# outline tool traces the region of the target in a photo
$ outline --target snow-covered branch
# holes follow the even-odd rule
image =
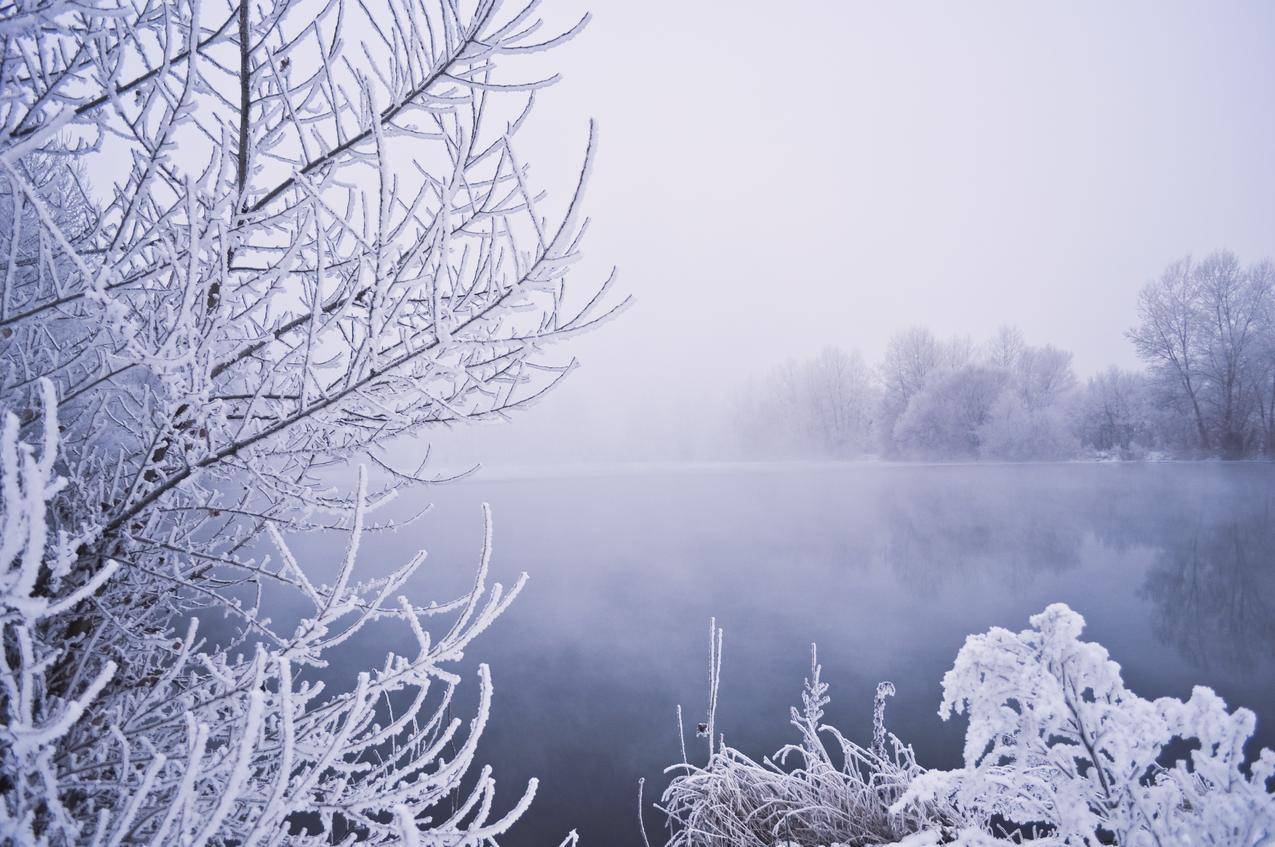
[[[584,196],[597,145],[593,127],[580,126],[579,175],[559,196],[546,194],[517,150],[536,98],[557,76],[517,73],[521,57],[551,49],[579,33],[585,19],[554,30],[540,20],[537,0],[511,9],[491,0],[274,1],[20,0],[0,9],[0,408],[4,408],[3,667],[5,832],[23,842],[271,843],[355,838],[394,844],[418,828],[421,844],[485,843],[506,830],[534,794],[495,804],[491,774],[473,766],[491,695],[490,672],[479,670],[480,712],[467,724],[449,718],[460,656],[519,593],[488,582],[489,535],[472,592],[437,604],[407,596],[423,554],[375,580],[360,577],[362,534],[396,525],[370,518],[404,488],[430,480],[423,468],[401,468],[385,454],[392,440],[442,425],[504,416],[544,395],[574,364],[549,349],[615,313],[609,278],[566,292],[585,233]],[[334,650],[362,632],[395,624],[411,634],[415,647],[326,691],[316,677]],[[289,534],[319,527],[351,538],[336,578],[326,583],[288,550]],[[266,595],[281,590],[308,610],[299,622],[273,623]],[[379,471],[349,492],[331,487],[333,469],[369,463]],[[227,632],[200,634],[208,612],[226,616]]]
[[[536,789],[534,780],[506,811],[496,811],[490,771],[469,779],[492,700],[491,673],[484,664],[478,668],[479,706],[468,725],[450,715],[454,689],[463,681],[453,669],[469,644],[501,614],[521,590],[525,575],[508,591],[487,581],[491,550],[490,515],[478,574],[471,590],[455,604],[445,635],[433,639],[424,621],[441,609],[416,609],[402,592],[425,558],[420,554],[384,578],[353,583],[364,507],[357,507],[347,555],[334,585],[315,585],[304,575],[280,534],[272,533],[283,561],[305,588],[312,609],[280,643],[236,654],[200,637],[198,619],[188,619],[183,637],[161,632],[135,637],[125,655],[136,683],[109,689],[120,668],[98,648],[115,622],[107,619],[77,645],[58,640],[68,620],[81,620],[74,610],[106,592],[119,565],[110,561],[78,586],[67,579],[77,540],[51,530],[47,515],[65,481],[53,473],[58,434],[50,384],[45,381],[44,440],[39,452],[18,439],[18,418],[7,413],[0,441],[4,535],[0,573],[0,619],[3,623],[0,771],[6,780],[0,838],[22,844],[108,843],[203,844],[208,842],[329,844],[334,833],[349,833],[368,843],[398,844],[408,822],[436,844],[478,844],[503,832],[524,812]],[[329,691],[306,670],[324,664],[323,654],[369,625],[396,623],[414,636],[411,655],[388,654],[380,667],[358,672],[347,687]],[[75,671],[68,681],[66,661],[76,654]]]

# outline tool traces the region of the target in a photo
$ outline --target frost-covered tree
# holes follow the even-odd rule
[[[1101,453],[1114,452],[1122,456],[1136,456],[1156,445],[1156,435],[1152,426],[1151,385],[1145,376],[1113,366],[1087,380],[1078,402],[1076,426],[1078,437],[1083,445]]]
[[[987,364],[1009,371],[1017,365],[1020,356],[1026,347],[1026,342],[1023,334],[1018,327],[1007,324],[999,327],[993,336],[983,345],[982,355]]]
[[[1149,364],[1166,390],[1166,399],[1183,408],[1194,419],[1197,449],[1235,458],[1262,447],[1267,438],[1272,395],[1270,347],[1272,343],[1270,315],[1275,291],[1275,270],[1270,262],[1260,262],[1245,268],[1230,252],[1219,251],[1196,263],[1187,258],[1174,263],[1156,280],[1144,287],[1139,299],[1139,323],[1129,334],[1140,356]]]
[[[943,374],[933,379],[911,399],[894,428],[894,441],[900,451],[907,455],[928,458],[975,458],[979,456],[983,428],[990,420],[995,405],[1005,389],[1008,377],[1003,371],[974,363]]]
[[[1012,390],[1029,409],[1040,410],[1059,405],[1066,401],[1076,385],[1076,379],[1071,367],[1072,354],[1051,345],[1046,345],[1039,347],[1024,347],[1019,353],[1010,369]]]
[[[324,843],[349,835],[374,842],[483,843],[505,829],[530,797],[496,810],[489,773],[470,771],[491,692],[486,669],[480,673],[481,708],[465,733],[447,714],[458,678],[448,667],[517,593],[486,585],[486,554],[472,594],[439,604],[399,597],[418,563],[356,579],[359,540],[374,510],[425,477],[423,467],[395,465],[386,449],[392,440],[456,422],[503,416],[541,396],[571,365],[546,358],[546,347],[586,330],[610,313],[605,282],[574,298],[565,285],[586,225],[580,207],[594,149],[591,129],[578,181],[553,208],[516,151],[537,94],[556,77],[510,75],[521,56],[553,49],[583,25],[546,33],[534,3],[505,10],[499,2],[203,2],[18,1],[0,10],[0,400],[7,413],[4,445],[3,746],[3,837],[25,842],[274,843],[290,837]],[[324,690],[315,677],[326,652],[364,628],[397,622],[413,635],[417,650],[351,676],[345,690]],[[290,556],[284,535],[317,528],[349,535],[347,555],[324,579]],[[318,475],[355,459],[371,463],[377,482],[339,493]],[[229,632],[207,640],[196,630],[201,610],[230,616]],[[262,605],[272,592],[290,593],[305,611],[273,616]]]
[[[1071,368],[1072,354],[1050,345],[1039,347],[1023,346],[1016,351],[1009,368],[1006,389],[993,405],[988,419],[979,432],[979,450],[981,456],[1015,460],[1061,459],[1074,455],[1078,446],[1074,431],[1074,405],[1076,380]]]
[[[920,393],[957,371],[978,364],[976,346],[969,336],[959,335],[942,340],[926,327],[913,326],[891,337],[879,368],[882,390],[878,416],[877,433],[883,451],[889,454],[917,454],[916,444],[905,444],[898,441],[899,425],[909,406]]]
[[[1035,407],[1026,402],[1016,392],[1008,391],[1002,393],[993,404],[986,421],[978,431],[979,453],[980,457],[1013,461],[1060,460],[1073,457],[1078,449],[1078,442],[1073,431],[1073,410],[1068,406],[1059,404]]]
[[[942,370],[945,365],[941,341],[927,328],[915,325],[891,337],[879,368],[882,387],[882,394],[878,433],[885,452],[893,452],[895,447],[893,439],[895,425],[913,397],[924,388],[931,376]]]
[[[1264,328],[1264,313],[1275,277],[1269,262],[1243,269],[1234,255],[1228,252],[1219,252],[1207,257],[1196,267],[1205,329],[1204,372],[1209,390],[1206,395],[1215,423],[1218,444],[1225,456],[1242,456],[1251,446],[1251,424],[1265,379],[1261,333]]]
[[[1189,260],[1185,259],[1172,264],[1155,280],[1141,290],[1138,305],[1139,325],[1128,334],[1140,356],[1158,372],[1163,383],[1171,385],[1187,404],[1194,423],[1199,448],[1208,451],[1212,444],[1203,409],[1202,335],[1197,284]]]
[[[1069,353],[1052,346],[1028,347],[1020,331],[1005,326],[986,345],[974,345],[966,335],[941,340],[927,329],[915,327],[895,335],[875,376],[859,355],[830,346],[810,360],[788,362],[746,385],[736,406],[736,417],[746,450],[756,454],[854,457],[869,452],[873,440],[889,455],[943,459],[997,458],[1004,459],[1055,459],[1073,455],[1078,448],[1073,418],[1076,384]]]
[[[895,334],[890,340],[880,369],[884,388],[888,395],[896,396],[905,406],[907,401],[924,387],[930,375],[945,365],[942,342],[926,327],[915,326]]]
[[[1275,457],[1275,321],[1263,336],[1259,361],[1263,363],[1263,377],[1258,384],[1257,397],[1257,420],[1259,428],[1260,449],[1267,457]]]
[[[810,359],[785,363],[746,385],[736,403],[735,418],[745,448],[750,454],[795,455],[848,458],[861,455],[869,448],[878,402],[878,392],[874,376],[859,353],[829,346]]]
[[[806,389],[809,407],[809,426],[815,442],[830,455],[855,456],[865,451],[871,433],[876,402],[876,388],[871,372],[858,351],[849,353],[837,347],[826,347],[806,367]]]
[[[1265,261],[1249,269],[1250,282],[1258,301],[1255,305],[1256,339],[1247,364],[1253,386],[1256,425],[1258,433],[1255,449],[1259,449],[1268,456],[1275,456],[1275,264]]]

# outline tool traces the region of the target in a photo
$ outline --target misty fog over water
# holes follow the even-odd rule
[[[1275,466],[1263,463],[1042,464],[764,466],[502,477],[494,470],[433,490],[434,509],[409,529],[365,540],[367,556],[394,563],[424,544],[431,554],[418,589],[442,597],[465,580],[481,539],[480,503],[490,502],[495,519],[492,577],[508,584],[524,569],[532,578],[505,618],[477,641],[474,653],[493,668],[496,703],[480,748],[507,792],[538,775],[540,791],[525,821],[504,842],[517,847],[555,843],[573,827],[590,843],[638,845],[636,779],[646,776],[646,803],[659,798],[665,766],[680,759],[674,709],[683,705],[691,760],[703,760],[703,740],[693,737],[707,699],[707,620],[712,615],[726,631],[718,725],[729,743],[760,756],[795,738],[786,717],[808,672],[810,641],[816,641],[830,691],[829,719],[859,743],[870,736],[872,695],[878,680],[892,680],[899,692],[887,705],[887,724],[933,768],[959,765],[964,720],[939,721],[940,681],[967,635],[997,625],[1016,631],[1049,602],[1065,601],[1088,619],[1085,637],[1107,646],[1130,687],[1144,697],[1187,696],[1194,684],[1210,685],[1233,706],[1248,706],[1259,714],[1257,744],[1275,742]],[[399,645],[371,639],[349,653],[364,663]],[[648,808],[652,839],[661,824]]]

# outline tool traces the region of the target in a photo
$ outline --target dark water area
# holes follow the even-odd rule
[[[702,763],[705,743],[693,735],[707,704],[707,620],[714,615],[726,634],[717,726],[731,744],[759,757],[794,739],[787,709],[798,701],[814,640],[833,699],[825,718],[854,740],[869,741],[873,692],[879,680],[892,680],[899,691],[887,707],[887,724],[931,767],[958,766],[965,723],[938,718],[942,679],[966,636],[998,625],[1017,630],[1049,603],[1063,601],[1086,616],[1086,638],[1103,643],[1123,668],[1127,685],[1144,697],[1188,696],[1194,684],[1210,685],[1228,701],[1258,713],[1258,743],[1275,747],[1275,465],[1166,463],[732,468],[504,479],[488,475],[430,490],[435,509],[408,530],[367,540],[363,556],[395,564],[422,546],[431,552],[414,599],[444,598],[469,580],[481,539],[481,502],[490,502],[496,522],[492,577],[510,584],[523,569],[532,579],[511,610],[474,644],[466,661],[489,663],[496,688],[493,712],[478,757],[494,766],[498,803],[514,804],[530,776],[541,778],[533,808],[502,845],[556,845],[574,827],[586,844],[638,845],[637,778],[646,777],[647,825],[653,842],[663,841],[662,816],[648,808],[667,782],[662,769],[681,759],[674,707],[685,709],[689,757]],[[379,664],[386,650],[405,646],[389,639],[366,639],[356,648],[360,664]]]

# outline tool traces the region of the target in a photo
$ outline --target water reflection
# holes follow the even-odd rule
[[[1249,670],[1275,653],[1275,520],[1268,501],[1251,516],[1226,518],[1212,525],[1198,520],[1188,543],[1159,548],[1142,590],[1154,602],[1153,625],[1157,636],[1176,647],[1194,665],[1205,668],[1218,664],[1239,670]]]
[[[1194,683],[1212,684],[1229,702],[1255,708],[1261,744],[1275,744],[1264,717],[1275,713],[1275,467],[1268,465],[1165,465],[949,466],[864,466],[473,481],[435,490],[436,509],[417,535],[375,541],[369,554],[395,561],[411,547],[430,546],[433,579],[463,578],[477,535],[479,502],[491,501],[496,517],[496,577],[508,579],[525,568],[533,581],[506,618],[475,646],[496,676],[496,710],[482,746],[510,800],[527,776],[542,778],[538,802],[508,845],[555,844],[573,826],[591,843],[638,845],[634,789],[639,775],[648,777],[648,800],[663,767],[678,757],[673,708],[681,702],[692,725],[703,707],[705,621],[712,614],[727,628],[720,726],[736,745],[761,754],[786,742],[786,710],[798,694],[809,642],[816,639],[834,699],[828,717],[862,742],[868,740],[872,691],[886,677],[899,687],[888,720],[930,765],[949,766],[959,758],[962,727],[945,725],[936,718],[940,680],[966,635],[998,625],[1019,629],[1048,602],[1065,601],[1087,616],[1090,637],[1106,643],[1133,688],[1144,696],[1186,695]]]
[[[1036,578],[1041,572],[1060,574],[1079,566],[1085,523],[1075,519],[1074,503],[1054,489],[1033,484],[1038,478],[1038,471],[1025,481],[995,470],[992,476],[970,481],[939,477],[925,485],[888,486],[883,493],[883,557],[899,577],[899,583],[914,591],[936,591],[955,581],[966,580],[974,573],[1016,584]]]
[[[1097,485],[1075,487],[1066,479],[1049,479],[1038,470],[1024,486],[1007,474],[978,486],[939,484],[913,490],[911,485],[885,491],[883,557],[909,591],[938,594],[951,582],[968,579],[972,574],[999,579],[1009,588],[1032,582],[1045,573],[1059,575],[1080,566],[1086,539],[1092,537],[1114,554],[1147,547],[1154,553],[1138,595],[1151,601],[1153,633],[1198,669],[1219,665],[1235,670],[1250,670],[1275,652],[1275,514],[1268,472],[1238,472],[1219,489],[1212,468],[1200,486],[1153,487],[1140,496],[1129,497],[1123,480],[1096,479]],[[1189,468],[1163,473],[1190,475]]]

